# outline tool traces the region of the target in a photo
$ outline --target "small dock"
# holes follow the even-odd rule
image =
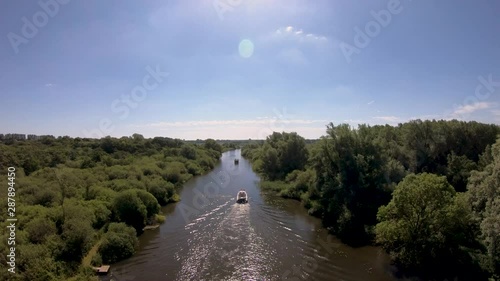
[[[102,265],[99,267],[93,267],[93,268],[98,275],[104,275],[108,274],[108,273],[110,269],[110,265]]]

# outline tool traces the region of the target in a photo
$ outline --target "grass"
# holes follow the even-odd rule
[[[279,193],[280,192],[289,188],[290,188],[290,184],[282,181],[261,181],[260,186],[262,190],[267,191],[271,191]]]
[[[87,267],[91,267],[91,262],[94,255],[97,254],[98,249],[102,242],[102,239],[99,239],[89,251],[82,261],[82,266]]]

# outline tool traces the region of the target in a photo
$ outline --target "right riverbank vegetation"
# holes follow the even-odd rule
[[[396,126],[377,126],[359,125],[356,129],[344,124],[336,126],[331,123],[327,126],[326,135],[319,140],[311,143],[295,133],[275,132],[263,142],[249,144],[243,148],[242,155],[251,161],[254,169],[262,176],[261,190],[273,191],[284,197],[300,200],[310,214],[320,217],[327,228],[335,235],[350,245],[357,246],[376,244],[381,246],[391,255],[400,275],[416,276],[426,280],[500,280],[500,151],[499,126],[474,122],[450,121],[427,121],[415,120]]]
[[[38,140],[21,140],[5,139],[0,142],[0,171],[7,171],[8,167],[16,167],[15,187],[16,191],[16,274],[11,274],[5,269],[0,272],[0,280],[47,280],[97,280],[91,266],[112,263],[133,256],[138,242],[137,235],[142,232],[145,226],[161,223],[165,218],[161,213],[160,206],[180,200],[178,193],[180,187],[193,176],[204,174],[213,169],[220,158],[221,152],[234,144],[220,144],[211,138],[195,144],[180,140],[160,137],[146,139],[141,135],[135,133],[132,137],[93,139],[62,137],[44,137]],[[8,232],[3,231],[0,236],[0,249],[7,249],[13,245],[7,245]],[[7,265],[6,252],[2,250],[0,264]],[[0,198],[7,198],[7,187],[0,189]],[[6,221],[8,212],[0,212],[0,220]]]

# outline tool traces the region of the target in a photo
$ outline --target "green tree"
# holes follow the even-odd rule
[[[156,179],[148,183],[148,190],[157,200],[160,205],[163,205],[168,204],[175,192],[175,188],[173,184],[170,182],[165,181],[160,179]]]
[[[262,147],[262,153],[261,160],[262,158],[261,170],[262,172],[268,179],[273,180],[278,179],[281,177],[281,173],[279,163],[278,153],[277,150],[267,143]]]
[[[368,133],[369,127],[361,125],[358,130],[351,129],[349,125],[345,124],[337,126],[330,124],[327,130],[328,136],[322,139],[321,145],[322,149],[319,156],[314,156],[314,165],[317,176],[316,184],[320,194],[319,203],[322,208],[323,221],[341,238],[345,241],[357,244],[366,242],[372,236],[371,229],[376,223],[376,210],[382,205],[387,203],[390,198],[386,180],[385,163],[380,147],[373,143]]]
[[[104,263],[113,263],[122,260],[131,256],[135,253],[135,248],[138,242],[134,228],[130,227],[123,223],[110,223],[107,233],[103,236],[103,240],[98,250],[98,251],[101,256]]]
[[[218,153],[222,152],[222,146],[213,139],[209,139],[211,138],[207,139],[206,139],[204,143],[204,147],[207,149],[211,149],[220,152]]]
[[[46,218],[41,217],[37,217],[27,223],[25,229],[27,233],[29,239],[31,243],[38,244],[43,243],[48,236],[56,234],[57,230],[54,222]]]
[[[185,157],[185,158],[193,160],[197,158],[197,153],[195,148],[190,145],[183,145],[180,151],[181,156]]]
[[[73,219],[66,219],[63,225],[63,231],[61,236],[65,244],[62,254],[62,259],[66,261],[75,261],[79,262],[86,253],[90,248],[92,244],[94,237],[94,231],[89,220]]]
[[[293,170],[300,170],[304,169],[308,159],[308,151],[306,147],[305,139],[294,132],[290,133],[283,133],[283,141],[279,142],[277,146],[279,157],[280,169],[285,176]]]
[[[380,207],[377,216],[380,222],[376,226],[376,240],[389,252],[396,262],[404,267],[419,270],[423,272],[427,269],[444,271],[453,270],[453,265],[462,262],[456,260],[467,256],[459,249],[467,241],[466,237],[471,224],[470,214],[463,196],[455,197],[455,190],[447,181],[445,177],[426,173],[417,175],[411,174],[405,177],[403,181],[398,184],[388,205]]]
[[[476,169],[477,167],[476,163],[469,159],[464,155],[458,156],[453,152],[448,155],[448,162],[446,175],[450,184],[454,187],[456,191],[461,192],[466,191],[467,181],[470,175],[471,171]]]
[[[472,207],[474,219],[479,226],[478,239],[486,249],[479,255],[478,259],[482,260],[483,267],[498,279],[500,278],[500,184],[500,139],[491,147],[491,158],[490,163],[485,167],[483,171],[473,171],[469,179],[468,189],[467,193],[469,197],[469,201]]]
[[[147,218],[149,218],[159,213],[160,209],[160,206],[157,200],[152,194],[147,191],[138,189],[136,192],[137,195],[140,199],[146,208],[147,214]]]
[[[138,196],[134,190],[127,190],[119,193],[116,197],[113,202],[113,207],[118,217],[119,221],[124,222],[131,226],[135,228],[138,233],[142,233],[142,229],[143,229],[146,223],[147,215],[147,208]]]

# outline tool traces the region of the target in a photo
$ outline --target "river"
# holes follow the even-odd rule
[[[310,216],[298,201],[284,199],[272,194],[261,192],[258,185],[260,179],[252,170],[250,163],[241,157],[239,149],[223,153],[220,163],[209,174],[197,177],[186,183],[181,192],[181,202],[162,208],[167,220],[159,228],[147,231],[139,237],[140,247],[134,256],[111,266],[111,277],[116,281],[205,280],[330,280],[363,281],[369,280],[382,281],[396,280],[390,273],[389,257],[378,247],[368,247],[352,248],[341,243],[323,228],[319,219]],[[249,196],[249,204],[235,204],[235,196],[240,189],[245,189]],[[240,159],[239,164],[234,164],[234,158]]]

